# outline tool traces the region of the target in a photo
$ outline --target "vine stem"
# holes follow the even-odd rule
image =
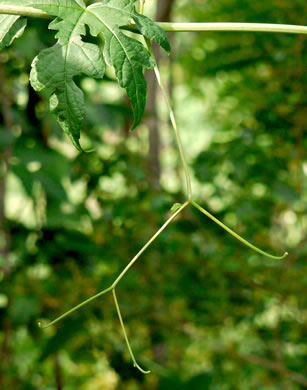
[[[111,286],[88,299],[79,304],[63,314],[48,324],[44,325],[40,322],[38,324],[39,327],[43,329],[50,327],[92,301],[109,292],[112,291],[113,296],[116,309],[119,319],[129,353],[133,362],[134,367],[144,374],[148,374],[151,372],[145,370],[140,367],[136,360],[129,341],[122,317],[116,294],[115,289],[117,285],[120,281],[141,255],[156,239],[166,228],[183,210],[186,207],[191,203],[187,201],[176,211],[172,215],[154,235],[143,247],[137,254],[129,263],[113,283]]]
[[[39,321],[38,325],[41,329],[45,329],[55,324],[71,314],[82,307],[86,305],[92,301],[107,293],[113,289],[113,286],[111,286],[106,289],[93,296],[74,307],[62,315],[58,317],[54,320],[45,325],[44,325],[40,322]]]
[[[281,256],[275,256],[268,253],[260,249],[247,241],[232,230],[223,223],[216,218],[206,210],[199,205],[195,202],[191,200],[191,205],[193,206],[221,227],[238,240],[240,241],[247,246],[257,252],[269,258],[277,260],[281,260],[288,256],[288,252],[286,252]]]
[[[241,242],[250,248],[259,253],[269,258],[279,260],[283,259],[289,255],[286,251],[282,256],[275,256],[268,253],[255,246],[236,233],[202,207],[192,200],[191,182],[189,168],[186,162],[180,137],[175,118],[175,116],[165,89],[162,83],[160,74],[157,64],[154,69],[158,83],[160,87],[169,110],[172,123],[176,139],[179,152],[184,170],[187,182],[188,202],[213,221],[234,237]],[[146,43],[149,51],[156,63],[156,61],[151,42],[145,38]]]
[[[299,25],[275,24],[251,23],[188,23],[184,23],[176,22],[178,23],[166,22],[158,22],[158,25],[167,32],[190,32],[213,31],[235,31],[262,32],[303,34],[307,34],[307,27]]]
[[[141,255],[155,240],[165,229],[176,217],[178,215],[182,212],[184,208],[185,208],[189,205],[190,201],[186,201],[164,224],[154,235],[144,246],[130,262],[114,282],[112,286],[114,289],[123,277],[138,259]]]
[[[140,367],[136,360],[129,341],[125,328],[121,313],[117,298],[115,290],[115,288],[113,288],[112,292],[116,308],[120,323],[124,336],[127,346],[129,353],[133,362],[134,367],[135,367],[144,374],[149,374],[150,372],[151,371],[146,371]]]
[[[142,16],[144,12],[145,1],[147,0],[140,0],[140,8],[139,12]]]
[[[261,32],[303,34],[307,34],[307,27],[299,25],[275,24],[251,23],[183,23],[161,22],[157,22],[158,25],[167,32],[190,32],[213,31],[238,31]],[[2,0],[0,3],[0,14],[6,14],[47,19],[55,19],[52,15],[38,9],[31,7],[6,4]],[[135,32],[137,31],[136,25],[130,25],[125,28]]]
[[[23,6],[19,6],[8,4],[3,4],[3,2],[0,2],[0,14],[15,15],[38,18],[49,19],[54,19],[54,16],[51,15],[43,11],[31,7]]]
[[[170,102],[170,100],[162,82],[160,72],[156,62],[155,56],[153,50],[152,45],[149,39],[145,38],[146,44],[149,51],[156,64],[154,68],[155,75],[160,88],[167,106],[169,112],[170,118],[175,135],[177,145],[181,161],[185,176],[187,192],[188,201],[190,201],[192,196],[191,178],[188,166],[186,161],[182,144],[177,124],[174,112]]]
[[[132,260],[128,264],[115,280],[111,286],[79,304],[46,325],[38,324],[40,328],[47,328],[53,325],[87,304],[105,294],[112,291],[114,301],[117,313],[127,346],[130,355],[134,366],[145,375],[151,372],[143,370],[137,363],[128,339],[117,298],[115,289],[120,281],[143,253],[178,215],[190,204],[201,212],[241,242],[257,252],[272,259],[282,259],[288,255],[287,252],[281,257],[271,255],[254,246],[229,228],[191,199],[192,197],[191,178],[188,166],[186,161],[182,144],[175,117],[168,95],[163,85],[158,67],[156,64],[154,71],[170,114],[170,119],[173,127],[181,161],[185,175],[188,200],[182,205],[173,214],[142,248]],[[307,33],[307,28],[303,26],[277,25],[254,24],[238,23],[157,23],[166,31],[172,31],[176,32],[183,31],[257,31],[270,32]],[[31,16],[41,18],[52,19],[50,15],[42,11],[29,7],[23,7],[6,5],[0,4],[0,14],[10,14],[24,16]],[[145,39],[149,51],[155,60],[151,42],[147,39]],[[140,14],[143,14],[144,8],[145,0],[140,0]],[[135,31],[135,26],[128,26],[125,28]]]
[[[147,248],[154,242],[157,238],[176,217],[178,215],[182,212],[184,208],[188,206],[190,202],[186,201],[178,210],[171,215],[171,216],[163,225],[152,237],[142,248],[137,254],[129,263],[116,279],[111,286],[88,299],[79,304],[63,314],[48,324],[44,325],[40,322],[38,324],[39,327],[44,329],[50,327],[71,314],[82,307],[112,290],[114,290],[119,282]]]

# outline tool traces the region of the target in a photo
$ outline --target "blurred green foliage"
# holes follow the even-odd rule
[[[165,231],[120,283],[118,297],[133,347],[141,364],[154,372],[145,377],[132,367],[122,336],[111,296],[107,295],[85,307],[54,327],[43,331],[37,328],[37,319],[52,319],[81,301],[107,287],[130,260],[165,221],[173,203],[184,201],[178,174],[178,157],[166,124],[166,112],[161,105],[159,123],[163,140],[161,190],[150,188],[148,177],[148,131],[145,123],[134,133],[127,135],[131,113],[110,71],[106,80],[97,82],[84,78],[76,80],[85,90],[87,112],[82,141],[85,148],[94,148],[96,152],[78,155],[49,113],[46,99],[30,88],[28,78],[31,61],[38,51],[53,44],[53,34],[49,32],[45,21],[29,19],[25,34],[10,47],[0,53],[1,112],[0,123],[1,182],[7,184],[0,197],[6,213],[1,219],[0,325],[0,389],[47,390],[221,389],[306,389],[307,333],[306,325],[307,249],[306,240],[307,170],[306,103],[307,67],[306,40],[304,36],[252,33],[180,33],[173,37],[173,53],[171,64],[164,56],[160,67],[171,75],[174,101],[186,149],[194,175],[193,188],[199,202],[243,236],[262,248],[279,254],[288,249],[290,254],[285,262],[270,261],[253,253],[195,210],[189,208]],[[174,5],[174,21],[223,21],[304,24],[305,0],[292,0],[251,2],[246,0],[196,1],[177,0]]]

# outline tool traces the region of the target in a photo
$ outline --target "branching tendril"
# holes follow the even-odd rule
[[[159,236],[174,219],[189,205],[191,205],[209,218],[242,243],[260,254],[272,259],[283,259],[289,254],[286,252],[281,256],[272,255],[260,249],[247,241],[232,230],[202,207],[199,204],[192,200],[192,192],[191,177],[188,165],[186,161],[174,112],[171,105],[168,95],[162,83],[160,74],[157,64],[154,69],[155,74],[168,108],[170,119],[174,132],[180,158],[185,178],[186,186],[187,200],[183,205],[176,203],[172,209],[173,214],[169,218],[164,224],[150,239],[128,264],[115,280],[111,286],[102,291],[71,309],[51,322],[45,325],[39,323],[40,328],[47,328],[50,326],[55,324],[85,305],[107,293],[112,291],[114,302],[120,323],[129,352],[134,365],[138,369],[145,374],[147,374],[151,371],[146,371],[140,367],[136,360],[129,341],[126,331],[115,291],[116,287],[121,280],[143,253]],[[153,59],[155,59],[151,43],[148,39],[145,38],[147,47],[152,56]],[[140,0],[140,14],[143,14],[144,8],[145,0]]]

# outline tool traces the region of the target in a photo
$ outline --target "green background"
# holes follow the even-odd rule
[[[161,52],[160,66],[163,78],[169,86],[193,180],[194,199],[255,245],[274,254],[290,253],[286,260],[276,261],[264,258],[239,243],[195,209],[187,208],[144,254],[119,285],[117,294],[131,343],[139,363],[153,372],[145,377],[132,366],[119,324],[111,294],[98,299],[55,326],[42,331],[37,326],[38,319],[51,320],[85,299],[109,286],[129,261],[168,218],[172,204],[184,201],[184,180],[165,105],[159,92],[152,100],[154,86],[150,82],[148,111],[141,125],[132,133],[128,132],[132,118],[131,109],[111,70],[102,82],[80,77],[77,81],[85,93],[86,115],[81,141],[85,149],[96,149],[91,154],[78,154],[49,112],[47,95],[34,93],[28,79],[32,59],[44,48],[54,44],[53,32],[47,30],[48,21],[29,19],[25,34],[0,55],[0,388],[30,390],[134,390],[233,389],[294,390],[307,388],[307,308],[306,219],[307,189],[306,127],[307,123],[307,39],[302,35],[225,32],[182,33],[170,34],[173,52],[169,58]],[[168,20],[199,22],[247,22],[305,24],[306,0],[213,1],[195,0],[158,1],[148,0],[144,12],[152,17],[168,3]]]

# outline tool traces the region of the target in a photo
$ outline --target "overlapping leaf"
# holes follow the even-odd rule
[[[108,65],[113,66],[120,85],[125,88],[131,102],[134,114],[133,129],[139,124],[144,112],[147,93],[147,88],[143,73],[144,69],[150,69],[154,67],[154,62],[145,48],[139,41],[127,36],[121,28],[134,21],[142,34],[150,40],[154,40],[169,52],[170,48],[167,38],[163,30],[149,19],[137,13],[134,6],[134,0],[104,0],[86,7],[82,0],[33,0],[30,5],[57,17],[49,27],[58,31],[56,35],[58,42],[52,47],[41,52],[34,60],[31,75],[32,86],[37,90],[50,89],[52,94],[50,101],[50,105],[63,129],[70,136],[76,147],[80,148],[79,142],[81,125],[84,115],[83,93],[74,82],[74,77],[82,73],[95,78],[102,78],[105,70],[105,61]],[[103,56],[98,45],[83,42],[81,36],[86,34],[86,24],[89,28],[90,32],[94,37],[102,34],[104,41]]]
[[[13,15],[0,15],[0,50],[1,50],[5,47],[10,46],[14,39],[15,39],[21,36],[26,26],[26,19],[22,17]]]

